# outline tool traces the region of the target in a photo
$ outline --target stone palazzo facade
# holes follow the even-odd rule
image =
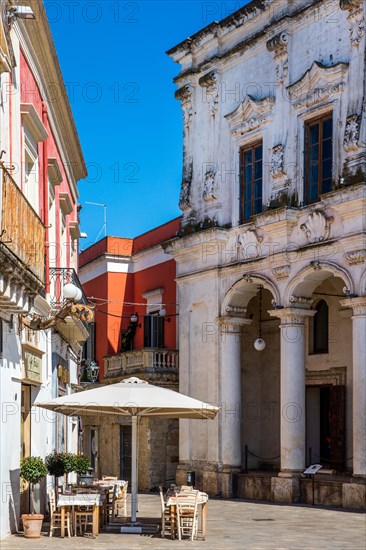
[[[179,236],[165,244],[166,251],[176,259],[179,303],[180,392],[221,405],[220,419],[212,422],[181,421],[179,480],[183,481],[187,469],[195,469],[197,484],[213,494],[231,496],[236,490],[242,496],[288,502],[302,500],[306,481],[301,474],[309,464],[321,463],[330,480],[339,479],[337,503],[344,506],[365,507],[366,445],[366,221],[365,4],[360,0],[253,0],[234,14],[199,31],[167,52],[182,67],[175,81],[183,112],[184,142],[184,163],[180,202],[183,215]],[[258,352],[253,343],[259,337],[265,341],[265,348]],[[266,471],[266,481],[254,481]],[[324,490],[323,503],[332,502]]]

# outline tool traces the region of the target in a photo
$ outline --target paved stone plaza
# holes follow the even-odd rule
[[[19,535],[10,536],[0,542],[0,550],[39,550],[49,548],[55,550],[69,548],[73,550],[85,549],[108,550],[172,549],[176,548],[185,549],[208,548],[212,550],[235,550],[239,549],[252,550],[269,549],[273,550],[302,549],[311,550],[326,549],[333,550],[340,549],[365,550],[366,526],[364,513],[304,506],[269,504],[235,500],[217,500],[209,499],[207,511],[207,536],[205,542],[199,540],[194,542],[161,539],[159,534],[131,535],[112,533],[101,533],[97,539],[93,539],[88,536],[62,540],[58,535],[50,540],[45,530],[45,536],[38,540],[27,539]],[[159,519],[160,503],[158,495],[141,495],[140,500],[139,518]]]

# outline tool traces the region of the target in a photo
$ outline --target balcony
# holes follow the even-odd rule
[[[42,291],[44,286],[44,265],[45,237],[44,225],[7,170],[0,163],[1,205],[0,251],[1,270],[0,275],[0,307],[10,313],[27,313],[32,306],[33,297]]]
[[[105,378],[113,378],[117,377],[122,378],[129,376],[140,376],[153,382],[155,374],[161,381],[161,377],[167,377],[170,381],[177,380],[179,370],[178,359],[178,350],[145,348],[141,349],[125,352],[104,358],[106,367],[105,374]]]

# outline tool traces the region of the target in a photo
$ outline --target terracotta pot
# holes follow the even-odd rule
[[[24,514],[21,516],[24,530],[24,534],[26,538],[40,538],[41,531],[42,527],[42,524],[44,517],[42,514]]]

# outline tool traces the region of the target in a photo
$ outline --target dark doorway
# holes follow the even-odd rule
[[[325,386],[307,386],[306,391],[306,431],[307,465],[318,463],[326,467],[334,469],[338,471],[343,471],[344,467],[345,437],[345,386],[323,385]]]
[[[124,480],[129,482],[129,487],[131,484],[131,469],[132,447],[132,427],[129,425],[121,425],[120,428],[120,479]]]

